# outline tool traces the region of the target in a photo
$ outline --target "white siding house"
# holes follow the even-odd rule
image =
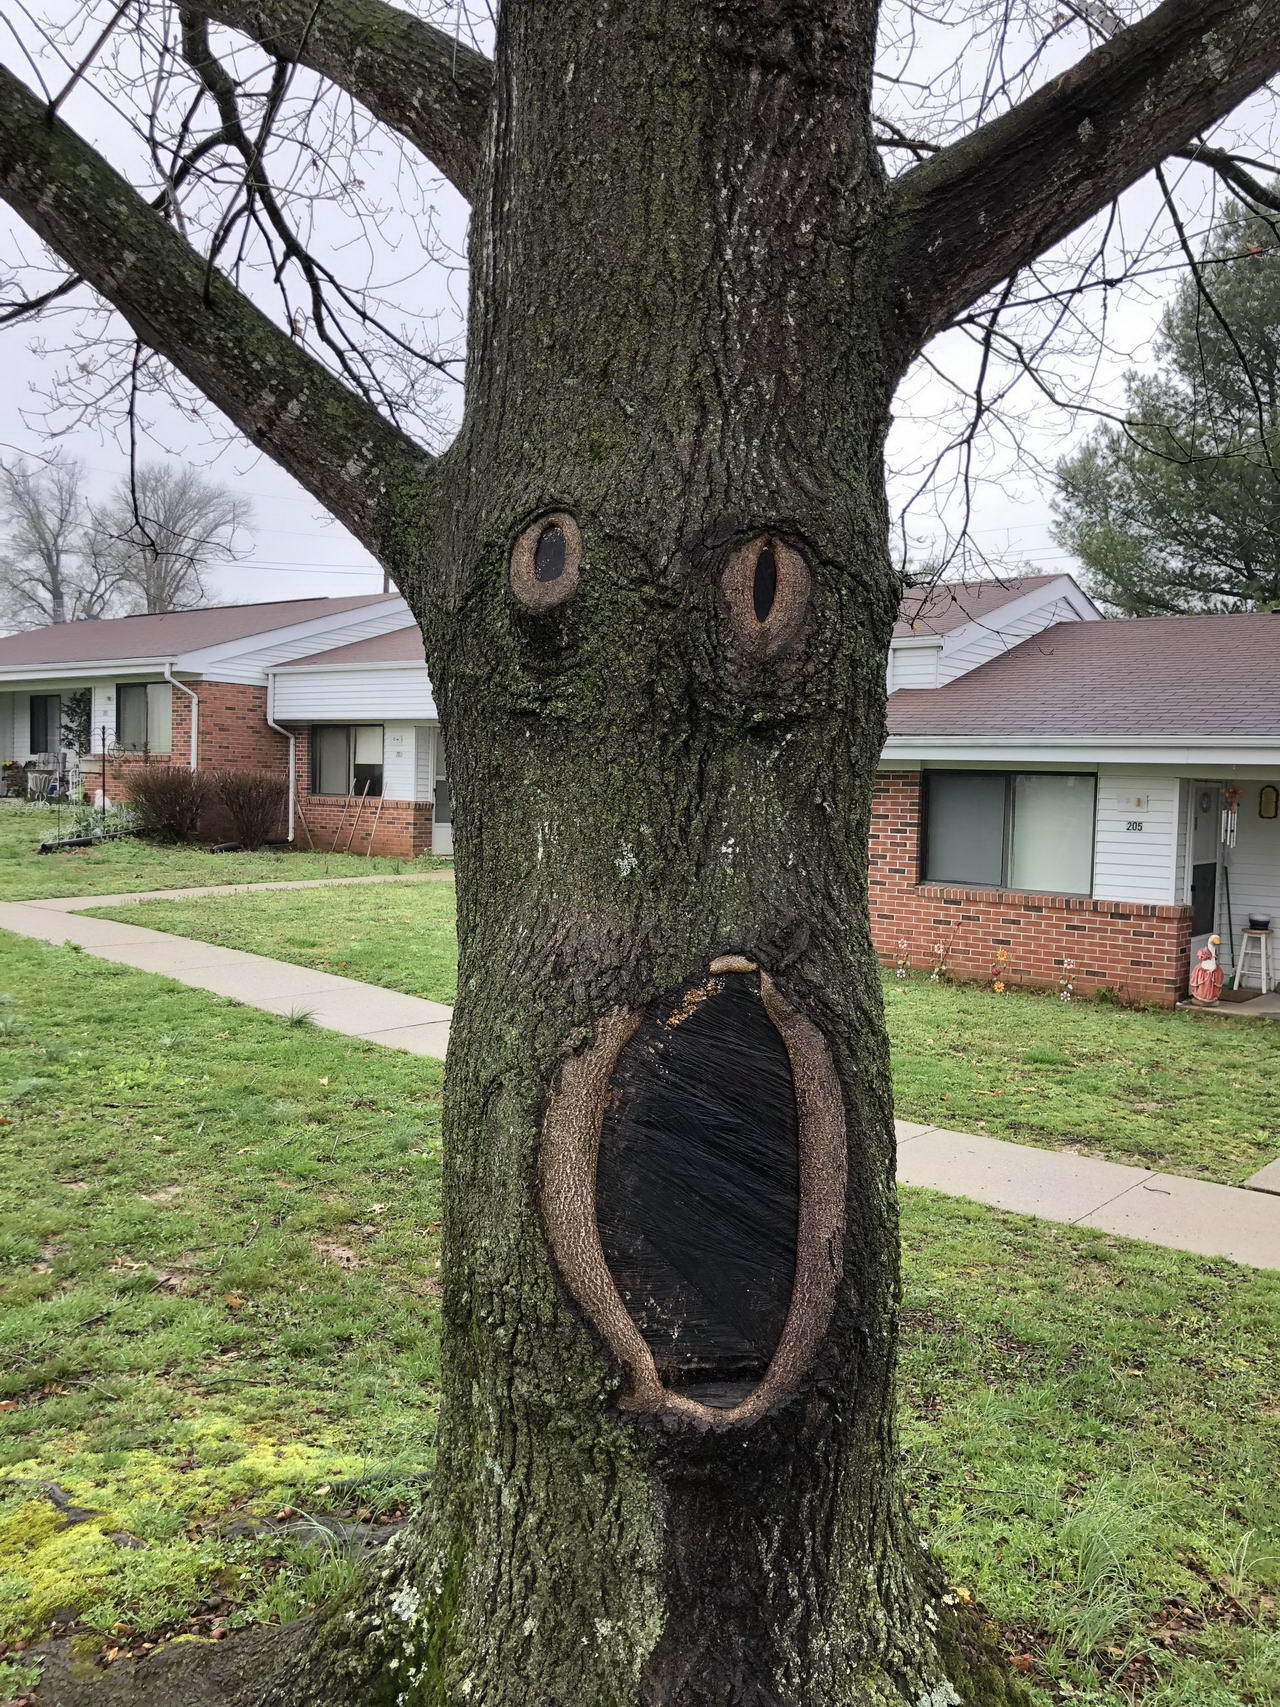
[[[884,930],[909,928],[914,915],[937,937],[940,906],[958,905],[996,943],[1038,961],[1038,978],[1067,963],[1066,931],[1099,944],[1098,917],[1120,921],[1132,986],[1163,992],[1184,981],[1191,953],[1213,933],[1222,937],[1221,958],[1232,967],[1250,915],[1273,918],[1280,933],[1280,693],[1280,615],[1265,614],[1097,621],[1085,616],[1040,626],[1040,617],[1079,602],[1069,590],[1032,588],[1034,608],[1021,602],[983,614],[981,642],[954,623],[943,638],[935,686],[892,687],[881,773],[918,802],[915,841],[900,835],[892,847],[892,873],[914,870],[912,878],[893,877],[883,911]],[[1061,793],[1062,881],[1030,896],[1017,891],[1020,778],[1054,774],[1093,778],[1093,870],[1085,901],[1072,848],[1078,841],[1087,799]],[[1037,826],[1041,871],[1053,868],[1052,834]],[[1012,937],[1000,937],[991,921],[1002,917],[1006,931],[1020,912],[1027,915]],[[1114,967],[1097,966],[1094,982],[1121,981]],[[1094,909],[1087,924],[1067,918],[1086,902]],[[1028,622],[1036,625],[1033,637],[1008,645]],[[972,789],[954,779],[957,772],[975,776]],[[953,780],[929,788],[940,772]]]

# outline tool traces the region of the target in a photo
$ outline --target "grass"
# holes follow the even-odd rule
[[[39,842],[68,834],[69,810],[2,800],[0,804],[0,902],[61,896],[123,893],[138,890],[331,877],[362,876],[434,869],[448,862],[425,856],[416,860],[376,858],[308,851],[264,850],[254,853],[215,854],[200,846],[167,847],[131,839],[50,855],[38,855]]]
[[[91,909],[96,914],[183,936],[237,948],[451,1004],[455,998],[457,959],[453,883],[441,881],[423,884],[358,887],[322,892],[302,891],[203,897],[189,900],[130,902],[117,907]]]
[[[1235,1184],[1280,1153],[1275,1087],[1280,1075],[1280,1027],[1248,1021],[1204,1021],[1185,1013],[1128,1010],[1092,1001],[1061,1002],[1054,996],[888,977],[885,994],[900,1117],[1049,1147],[1072,1148],[1117,1161]],[[446,1002],[452,1001],[455,959],[451,884],[327,893],[321,906],[308,892],[128,904],[105,915],[199,939],[223,943]]]
[[[924,977],[887,978],[884,987],[899,1117],[1038,1145],[1074,1149],[1109,1159],[1234,1185],[1280,1154],[1277,1084],[1280,1080],[1280,1026],[1256,1021],[1203,1020],[1188,1012],[1122,1009],[1099,1001],[1062,1002],[1052,995],[1009,990],[1000,996],[984,987],[934,984]]]
[[[284,1507],[393,1511],[429,1459],[434,1385],[439,1066],[419,1058],[352,1042],[81,956],[4,936],[0,1044],[0,1641],[37,1634],[70,1613],[89,1648],[132,1648],[170,1633],[294,1613],[348,1564],[291,1540],[252,1534],[238,1518],[270,1519]]]
[[[22,1645],[56,1625],[90,1653],[132,1653],[166,1636],[294,1615],[354,1569],[343,1550],[259,1528],[282,1512],[394,1515],[430,1461],[433,1411],[438,1068],[421,1059],[346,1040],[59,948],[0,937],[9,1003],[0,1008],[0,1285],[0,1643],[0,1685],[27,1681]],[[918,1192],[903,1194],[906,1271],[902,1432],[910,1493],[959,1593],[979,1600],[1045,1707],[1280,1707],[1280,1521],[1276,1506],[1280,1277],[996,1213]]]

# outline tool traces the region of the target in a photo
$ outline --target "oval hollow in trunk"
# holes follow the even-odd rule
[[[617,1008],[601,1019],[593,1045],[565,1066],[543,1122],[540,1199],[553,1256],[569,1290],[630,1375],[624,1407],[718,1430],[757,1420],[795,1389],[812,1363],[828,1324],[840,1279],[847,1167],[844,1113],[838,1080],[822,1036],[745,957],[721,957],[701,980],[646,1009]]]

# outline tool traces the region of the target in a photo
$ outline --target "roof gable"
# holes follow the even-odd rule
[[[1280,735],[1280,614],[1259,613],[1058,623],[942,687],[927,690],[905,689],[889,695],[889,737],[999,736],[1037,738],[1142,735],[1178,737]]]
[[[1060,573],[968,581],[940,581],[924,586],[908,588],[904,593],[894,632],[895,639],[917,636],[943,636],[972,622],[986,619],[997,610],[1057,581],[1067,579]]]
[[[187,654],[249,639],[317,619],[338,616],[388,601],[389,595],[378,593],[335,598],[314,598],[207,607],[194,610],[52,625],[0,639],[0,670],[12,674],[19,669],[29,674],[49,673],[61,666],[79,666],[129,660],[175,660]]]

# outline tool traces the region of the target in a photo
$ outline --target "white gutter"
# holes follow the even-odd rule
[[[265,719],[269,727],[285,736],[288,743],[288,819],[287,838],[292,843],[295,839],[296,792],[295,735],[291,730],[282,726],[274,720],[276,674],[275,670],[267,670],[267,702]]]
[[[190,721],[190,745],[189,768],[194,772],[198,767],[199,701],[197,693],[176,679],[173,674],[174,660],[164,664],[163,674],[166,681],[187,695],[191,702]]]

